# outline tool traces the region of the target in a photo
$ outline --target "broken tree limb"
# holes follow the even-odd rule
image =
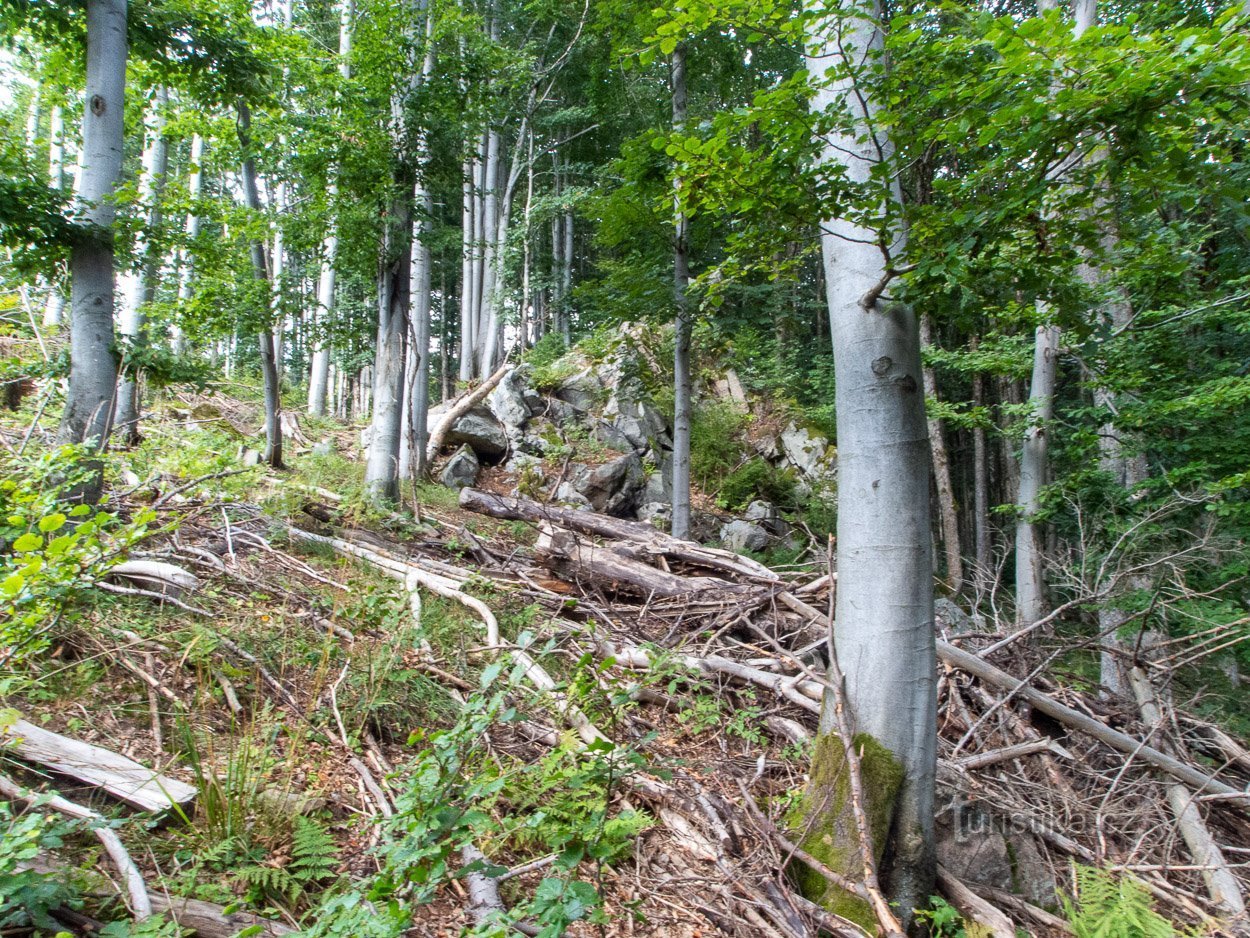
[[[1237,879],[1230,869],[1222,851],[1210,832],[1194,799],[1193,792],[1183,784],[1172,782],[1167,785],[1166,794],[1171,810],[1194,863],[1202,867],[1201,873],[1210,898],[1226,914],[1242,917],[1246,911],[1244,897]],[[1165,722],[1153,685],[1146,673],[1139,665],[1129,670],[1128,679],[1144,722],[1154,731],[1164,731]]]
[[[998,763],[1045,752],[1050,752],[1065,758],[1071,758],[1070,754],[1051,739],[1040,739],[1017,744],[976,754],[956,760],[954,764],[960,769],[969,770],[977,769]]]
[[[779,578],[777,574],[761,563],[726,550],[706,547],[696,542],[675,538],[645,523],[615,518],[595,512],[543,504],[526,498],[501,496],[473,488],[463,488],[460,494],[460,508],[506,520],[518,520],[555,525],[582,534],[627,542],[651,557],[660,557],[767,582],[776,582]]]
[[[535,548],[536,558],[559,576],[572,580],[588,577],[618,589],[628,587],[631,592],[660,599],[693,596],[713,592],[728,599],[745,600],[751,592],[758,594],[758,590],[739,584],[712,577],[683,577],[652,566],[608,545],[600,546],[583,539],[570,531],[558,529],[544,523],[539,526],[540,536]]]
[[[0,774],[0,795],[32,805],[45,806],[68,816],[93,822],[92,832],[100,841],[123,879],[133,915],[139,922],[152,916],[153,907],[143,878],[117,834],[103,823],[104,817],[93,810],[77,804],[57,795],[44,796],[25,790],[10,778]]]
[[[442,448],[450,431],[456,422],[488,395],[513,368],[513,364],[506,362],[479,386],[466,394],[452,406],[431,431],[426,451],[427,463],[431,464]]]
[[[162,561],[146,560],[127,560],[110,568],[107,573],[109,577],[123,579],[143,589],[178,597],[182,596],[184,592],[197,590],[201,584],[200,578],[174,564]]]
[[[37,727],[21,719],[0,731],[0,741],[8,742],[7,751],[19,759],[36,764],[91,785],[100,787],[119,799],[141,810],[153,813],[188,804],[197,796],[196,787],[160,774],[120,754]]]
[[[938,656],[952,666],[1011,693],[1037,710],[1068,726],[1086,733],[1115,750],[1137,757],[1203,793],[1212,793],[1226,796],[1226,800],[1237,804],[1244,809],[1250,806],[1250,793],[1236,789],[1129,735],[1110,728],[1096,719],[1064,705],[971,653],[940,640],[936,643]]]
[[[937,868],[937,880],[940,887],[947,897],[964,918],[974,920],[987,929],[992,938],[1016,938],[1016,927],[1004,913],[972,890],[939,864]]]

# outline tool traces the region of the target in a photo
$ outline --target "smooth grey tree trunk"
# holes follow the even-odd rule
[[[950,469],[950,463],[942,419],[931,417],[927,420],[934,479],[939,501],[939,516],[944,554],[947,584],[952,594],[957,595],[962,592],[964,577],[961,539],[958,524],[958,511]],[[938,397],[937,379],[935,369],[931,367],[923,367],[925,396],[936,401]],[[933,346],[932,323],[928,316],[921,318],[921,340],[923,346]]]
[[[319,321],[323,332],[334,316],[338,241],[338,218],[332,216],[329,228],[323,241],[323,254],[318,284],[317,303],[314,322]],[[323,333],[315,336],[310,372],[308,410],[311,415],[322,416],[326,413],[326,402],[329,384],[330,347]],[[345,84],[351,77],[351,54],[354,14],[354,0],[343,0],[340,15],[338,66],[340,76]],[[333,211],[338,194],[337,168],[331,174],[328,196]]]
[[[204,138],[197,133],[193,135],[190,148],[190,164],[188,176],[188,195],[191,205],[185,220],[184,233],[188,245],[179,251],[178,268],[178,298],[180,305],[185,306],[192,297],[195,272],[195,261],[193,246],[200,233],[201,220],[195,205],[202,195],[205,146]],[[183,329],[176,321],[172,327],[172,348],[175,354],[185,354],[186,342]]]
[[[989,453],[983,421],[979,419],[973,429],[974,520],[976,575],[979,591],[988,588],[991,574],[992,534],[989,515]],[[974,408],[980,411],[984,405],[984,376],[978,371],[972,375],[972,392]]]
[[[1032,372],[1029,391],[1030,418],[1024,437],[1019,466],[1020,477],[1017,504],[1015,575],[1017,621],[1020,626],[1027,626],[1045,616],[1045,556],[1041,527],[1036,515],[1041,510],[1041,494],[1046,481],[1049,425],[1053,416],[1053,399],[1057,367],[1057,358],[1061,333],[1058,326],[1044,323],[1036,328]],[[1051,315],[1048,305],[1039,302],[1039,316],[1045,319]]]
[[[411,275],[411,252],[406,242],[411,223],[411,184],[396,180],[397,191],[389,211],[383,258],[380,264],[378,290],[378,321],[373,382],[373,407],[365,473],[366,485],[373,497],[393,502],[399,496],[399,460],[402,436]]]
[[[283,468],[283,441],[281,423],[280,377],[278,371],[278,355],[271,322],[260,330],[258,340],[263,382],[266,443],[262,459],[275,469]],[[263,210],[260,198],[254,157],[251,151],[250,125],[251,115],[247,104],[241,100],[237,104],[237,131],[243,155],[241,178],[246,208],[258,215]],[[264,239],[253,237],[250,247],[254,278],[262,285],[270,284],[270,261],[267,257]]]
[[[476,317],[474,280],[476,269],[473,259],[474,218],[476,201],[474,162],[470,159],[465,159],[462,169],[463,176],[462,191],[462,251],[461,314],[459,380],[465,382],[472,378],[474,354],[476,343],[475,327]]]
[[[845,680],[845,699],[858,744],[869,750],[868,737],[889,755],[900,786],[894,799],[880,805],[892,819],[887,884],[901,918],[909,923],[914,909],[927,905],[935,876],[934,797],[936,762],[936,666],[929,503],[929,453],[917,319],[911,310],[882,296],[893,259],[906,248],[906,231],[895,220],[902,200],[895,173],[882,195],[880,228],[866,228],[848,219],[826,219],[822,236],[822,253],[835,365],[839,491],[835,649]],[[877,104],[856,76],[879,66],[884,37],[880,25],[881,7],[875,3],[844,9],[817,27],[808,68],[821,86],[812,105],[817,110],[833,108],[850,117],[851,126],[824,137],[823,159],[844,169],[847,180],[862,186],[882,186],[873,168],[893,161],[893,142],[876,125]],[[838,813],[833,790],[843,745],[818,744],[808,802]],[[879,759],[864,760],[869,797],[886,798],[888,768]],[[821,721],[821,735],[827,739],[837,725],[835,696],[827,693]],[[843,857],[856,851],[853,843],[836,845]]]
[[[119,333],[129,346],[140,342],[146,319],[146,307],[154,301],[161,258],[154,242],[163,220],[162,202],[168,169],[168,142],[165,136],[167,92],[163,87],[155,90],[147,117],[147,142],[144,149],[139,186],[139,202],[146,210],[144,224],[136,235],[135,253],[139,260],[139,268],[128,277],[129,290],[124,302],[119,323]],[[114,429],[126,443],[133,445],[140,440],[139,425],[141,405],[138,382],[138,368],[133,366],[119,378]]]
[[[423,130],[418,146],[419,173],[415,197],[417,215],[413,230],[411,266],[412,270],[414,368],[410,378],[410,434],[409,447],[412,458],[411,471],[416,478],[423,478],[427,473],[426,452],[429,407],[432,294],[432,258],[430,246],[434,211],[434,201],[425,178],[431,165],[427,135]],[[427,82],[433,73],[435,58],[433,9],[427,9],[425,37],[426,46],[421,69],[421,83]]]
[[[82,138],[82,170],[79,191],[81,212],[87,229],[72,249],[70,260],[71,296],[70,378],[59,435],[61,443],[91,442],[101,447],[106,443],[111,427],[117,372],[114,344],[114,255],[112,232],[115,210],[110,198],[120,178],[124,141],[123,103],[126,77],[127,39],[127,0],[87,0],[86,104]]]
[[[49,139],[49,184],[53,189],[62,190],[65,184],[65,141],[64,108],[58,104],[53,106],[50,112]],[[65,299],[62,287],[55,275],[50,284],[43,317],[43,324],[48,327],[59,327],[64,316]]]
[[[689,299],[688,219],[683,206],[683,180],[679,172],[675,172],[673,183],[674,231],[674,292],[675,318],[673,450],[671,487],[672,493],[671,532],[675,538],[689,538],[690,522],[691,429],[693,388],[691,366],[691,342],[692,326]],[[672,101],[672,124],[674,132],[683,132],[687,118],[686,50],[684,44],[678,43],[671,56],[670,73]]]

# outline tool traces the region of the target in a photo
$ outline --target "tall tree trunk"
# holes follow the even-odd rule
[[[62,190],[65,184],[65,142],[64,110],[59,103],[52,107],[50,114],[49,139],[49,183],[52,189]],[[64,312],[65,300],[62,286],[55,274],[50,283],[43,319],[44,326],[56,327],[61,324]]]
[[[978,370],[972,376],[972,392],[974,408],[978,411],[978,418],[973,430],[974,520],[976,573],[979,589],[983,590],[988,586],[992,564],[992,536],[989,514],[989,458],[984,421],[979,415],[984,406],[984,375]]]
[[[850,117],[850,126],[825,137],[823,159],[844,169],[846,180],[863,187],[887,185],[880,198],[881,231],[839,217],[825,220],[822,248],[834,356],[840,492],[837,531],[836,656],[845,674],[845,703],[861,759],[869,814],[885,820],[871,832],[875,850],[891,858],[885,881],[905,923],[931,896],[935,872],[934,793],[936,762],[936,668],[929,513],[929,456],[917,319],[909,308],[881,297],[893,259],[906,248],[906,233],[895,221],[902,198],[892,164],[894,147],[875,119],[878,105],[855,75],[876,62],[883,45],[880,4],[840,10],[814,37],[815,55],[807,62],[814,78],[823,83],[830,64],[836,71],[815,96],[815,109],[835,108]],[[805,802],[814,828],[807,847],[835,868],[845,869],[857,852],[846,797],[838,797],[845,757],[844,741],[837,739],[838,701],[827,693]]]
[[[958,514],[943,423],[940,418],[930,417],[927,421],[933,471],[939,503],[939,514],[948,585],[952,594],[957,595],[962,592],[964,579],[961,541],[958,524]],[[935,401],[939,400],[935,368],[923,367],[925,395]],[[932,323],[928,315],[921,318],[921,341],[924,346],[934,345]]]
[[[144,150],[139,188],[140,203],[147,208],[145,221],[136,238],[135,252],[140,262],[139,268],[130,279],[130,292],[123,305],[119,332],[130,346],[141,345],[147,306],[155,299],[157,278],[159,271],[159,254],[153,242],[157,239],[163,215],[161,203],[168,169],[168,142],[165,136],[166,112],[168,97],[165,88],[157,88],[148,112],[147,143]],[[139,424],[141,404],[138,386],[138,367],[132,365],[128,373],[121,376],[118,387],[114,428],[126,442],[133,445],[139,441]]]
[[[192,139],[190,150],[190,164],[188,180],[188,195],[191,205],[186,218],[184,230],[188,246],[180,250],[178,263],[179,275],[178,300],[182,307],[191,299],[195,268],[193,245],[200,232],[201,220],[195,205],[202,193],[205,144],[203,136],[195,134]],[[179,323],[175,322],[172,327],[172,348],[175,354],[182,355],[186,349],[184,333]]]
[[[114,251],[111,234],[115,210],[110,198],[120,178],[124,141],[123,102],[125,85],[127,49],[126,0],[87,0],[87,50],[86,103],[82,139],[82,169],[79,192],[85,230],[72,249],[70,258],[71,296],[70,379],[59,435],[60,442],[89,442],[102,447],[107,440],[111,426],[117,370],[114,348]]]
[[[475,283],[477,268],[474,259],[474,240],[476,205],[475,164],[472,159],[466,159],[463,164],[462,203],[462,267],[460,307],[461,318],[459,374],[460,381],[467,382],[473,377],[473,367],[477,340],[475,327],[477,314],[475,301],[476,291]]]
[[[428,424],[430,375],[432,290],[432,257],[430,243],[433,227],[434,202],[426,177],[430,170],[430,157],[427,133],[423,130],[418,143],[417,155],[419,171],[415,197],[416,218],[413,232],[411,264],[412,268],[414,370],[411,378],[410,449],[413,459],[412,472],[417,479],[426,476],[426,443],[428,436]],[[426,45],[421,68],[421,83],[428,82],[434,67],[434,11],[427,7],[426,22]]]
[[[365,482],[372,495],[382,500],[393,501],[399,496],[399,461],[402,433],[411,277],[411,251],[407,240],[411,225],[412,180],[397,174],[387,225],[378,279],[378,322],[374,369],[371,432],[366,461]]]
[[[689,223],[684,207],[683,180],[679,172],[675,172],[673,181],[674,233],[674,298],[675,310],[674,395],[674,420],[672,474],[672,511],[671,530],[674,537],[685,539],[689,536],[691,507],[690,503],[691,435],[693,386],[691,367],[691,342],[692,324],[688,293],[689,281],[688,239]],[[670,67],[672,103],[672,125],[675,133],[683,132],[687,115],[686,48],[680,42],[672,53]]]
[[[271,322],[260,329],[258,338],[263,384],[266,444],[262,460],[276,469],[283,468],[283,441],[281,423],[280,377],[278,371],[278,355]],[[258,215],[262,210],[254,157],[252,153],[250,132],[251,110],[241,98],[237,105],[237,131],[243,155],[241,178],[246,207]],[[270,263],[263,238],[251,239],[250,251],[254,278],[260,283],[266,285],[270,283]]]
[[[319,278],[315,319],[320,321],[320,328],[314,330],[314,348],[310,372],[308,410],[310,414],[320,416],[326,413],[326,400],[329,383],[330,347],[325,334],[334,315],[338,242],[338,220],[337,216],[338,172],[336,167],[332,172],[328,194],[333,214],[323,244],[323,256]],[[350,59],[353,34],[354,0],[343,0],[340,15],[338,66],[340,77],[345,85],[351,76],[351,64]]]
[[[1015,574],[1017,621],[1022,626],[1030,625],[1045,615],[1045,559],[1041,526],[1036,517],[1041,508],[1041,492],[1046,482],[1049,424],[1053,415],[1053,401],[1060,334],[1059,326],[1042,323],[1035,330],[1033,367],[1029,392],[1030,418],[1025,432],[1019,467],[1020,472],[1017,505]],[[1047,317],[1051,314],[1045,304],[1039,304],[1039,315]]]

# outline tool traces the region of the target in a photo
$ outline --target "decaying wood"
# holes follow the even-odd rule
[[[645,597],[664,598],[689,597],[705,594],[713,594],[728,601],[740,600],[755,591],[751,588],[712,577],[683,577],[651,566],[610,545],[597,545],[568,531],[541,524],[539,540],[535,547],[536,558],[558,575],[569,580],[592,579],[596,583],[618,589],[624,587]]]
[[[36,764],[94,786],[100,787],[119,799],[141,810],[155,812],[189,804],[197,794],[195,787],[160,774],[120,754],[37,727],[23,720],[19,720],[10,726],[0,730],[0,736],[10,744],[7,751],[19,759]]]
[[[960,769],[969,770],[983,768],[1001,762],[1041,753],[1050,752],[1065,758],[1070,758],[1070,754],[1051,739],[1039,739],[983,752],[957,760],[954,764]]]
[[[512,363],[506,362],[480,385],[463,396],[442,416],[438,424],[431,429],[426,451],[428,464],[432,464],[444,444],[454,424],[487,396],[514,367]]]
[[[296,929],[276,921],[240,911],[228,912],[225,907],[209,902],[167,895],[158,892],[152,895],[152,907],[155,912],[166,914],[183,928],[192,930],[199,938],[233,938],[243,932],[262,938],[274,938],[295,933]]]
[[[1243,808],[1250,806],[1250,793],[1238,790],[1127,734],[1115,730],[1092,717],[1066,706],[974,655],[939,639],[937,646],[939,658],[981,680],[1012,693],[1015,697],[1030,704],[1037,710],[1068,726],[1088,734],[1114,749],[1142,760],[1202,792],[1223,795]]]
[[[125,580],[134,584],[140,588],[177,597],[182,596],[185,592],[197,590],[201,584],[199,577],[174,564],[162,561],[148,560],[128,560],[111,567],[108,572],[109,577]]]
[[[1193,792],[1181,783],[1174,782],[1167,785],[1167,799],[1183,839],[1195,864],[1202,867],[1201,873],[1211,899],[1225,914],[1242,917],[1246,911],[1245,901],[1237,879],[1232,873],[1222,851],[1209,830],[1195,801]],[[1144,721],[1155,732],[1165,732],[1165,721],[1152,684],[1145,671],[1138,665],[1129,670],[1129,683]],[[1161,740],[1159,746],[1167,746],[1166,741]]]
[[[100,841],[122,878],[135,919],[141,921],[151,916],[153,907],[143,878],[117,834],[103,823],[104,819],[99,813],[57,795],[43,796],[41,805],[73,818],[94,822],[92,832]],[[37,793],[25,791],[16,782],[4,775],[0,775],[0,795],[29,804],[34,804],[39,797]]]
[[[691,564],[733,575],[769,582],[778,581],[778,575],[761,563],[726,550],[708,547],[695,542],[675,538],[645,523],[614,518],[600,513],[544,504],[526,498],[502,496],[472,488],[463,488],[460,494],[460,508],[506,520],[520,520],[557,526],[586,535],[627,542],[635,546],[629,555],[637,558],[643,555]]]
[[[1014,925],[1004,913],[976,893],[939,864],[937,868],[937,880],[940,887],[952,904],[964,918],[975,921],[986,927],[993,938],[1016,938],[1016,930]]]

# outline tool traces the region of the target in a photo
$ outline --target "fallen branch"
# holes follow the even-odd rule
[[[7,752],[24,761],[34,763],[87,784],[100,787],[122,801],[144,811],[157,812],[188,804],[196,797],[197,789],[183,782],[162,775],[120,754],[34,726],[23,720],[19,720],[0,730],[0,739],[8,743]]]
[[[514,367],[512,363],[506,362],[479,386],[463,396],[452,406],[431,431],[426,451],[427,464],[432,464],[445,443],[447,437],[455,423],[489,394]]]
[[[1004,913],[972,890],[939,864],[937,868],[937,880],[940,887],[952,904],[964,918],[973,920],[985,927],[993,938],[1016,938],[1016,930],[1014,925]]]
[[[1094,718],[1066,706],[974,655],[939,639],[937,643],[937,654],[943,661],[988,683],[1006,690],[1048,716],[1092,736],[1115,750],[1137,757],[1202,792],[1219,794],[1243,808],[1250,807],[1250,794],[1232,787],[1131,736],[1108,727]]]
[[[104,823],[105,819],[99,813],[70,801],[58,795],[42,796],[24,789],[7,776],[0,775],[0,795],[34,806],[45,806],[68,816],[92,822],[92,832],[100,841],[124,881],[132,913],[137,921],[145,920],[152,915],[153,907],[143,878],[117,834]]]

